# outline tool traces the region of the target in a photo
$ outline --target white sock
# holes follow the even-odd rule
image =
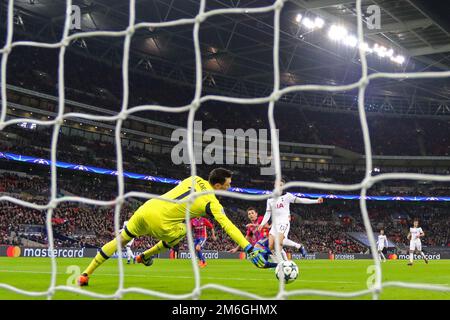
[[[423,251],[420,252],[422,256],[424,259],[425,261],[427,259]]]
[[[383,253],[383,252],[380,251],[379,253],[380,257],[380,261],[382,257],[384,261],[385,259],[386,261],[386,259]]]
[[[272,255],[270,255],[270,257],[275,263],[280,263],[282,261],[286,261],[288,260],[286,252],[283,249],[282,251],[281,249],[280,254],[278,254],[275,252],[274,251]]]
[[[282,248],[281,253],[283,260],[287,261],[288,260],[286,252],[285,252]]]
[[[271,260],[275,263],[279,263],[281,261],[275,254],[271,254],[273,255],[270,255]]]
[[[284,238],[282,244],[284,246],[290,247],[294,247],[298,249],[300,249],[301,245],[301,244],[298,243],[286,238]]]
[[[131,248],[130,250],[127,246],[127,259],[129,263],[132,257],[134,258],[132,253]]]
[[[415,253],[411,252],[410,253],[410,261],[412,264],[413,260],[413,254]]]

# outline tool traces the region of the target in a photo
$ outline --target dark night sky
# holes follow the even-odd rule
[[[450,0],[413,0],[413,3],[417,4],[418,6],[434,20],[447,30],[450,33]]]

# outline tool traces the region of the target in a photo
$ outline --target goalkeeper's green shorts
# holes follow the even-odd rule
[[[165,222],[162,214],[158,212],[157,208],[152,208],[153,206],[147,203],[138,208],[128,222],[122,233],[123,237],[128,240],[132,238],[143,236],[149,236],[163,241],[171,247],[175,245],[185,237],[186,233],[186,225],[182,222]]]

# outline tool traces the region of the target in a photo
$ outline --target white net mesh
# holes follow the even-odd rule
[[[281,170],[279,144],[274,117],[275,103],[285,94],[298,91],[316,91],[339,92],[358,89],[358,107],[365,148],[365,177],[360,183],[350,185],[306,182],[289,182],[281,188],[276,188],[270,195],[249,195],[223,191],[215,191],[217,195],[250,200],[263,200],[280,195],[283,189],[294,187],[300,187],[330,190],[361,190],[360,206],[364,223],[369,240],[375,268],[375,285],[369,289],[347,293],[321,290],[298,290],[286,291],[281,280],[278,294],[274,297],[266,297],[216,284],[201,285],[199,271],[195,258],[191,226],[187,223],[187,236],[196,285],[191,293],[179,295],[170,294],[141,288],[124,288],[124,275],[121,246],[117,246],[119,273],[118,287],[114,294],[101,294],[83,290],[69,286],[56,285],[57,266],[55,257],[51,255],[51,280],[47,290],[39,292],[25,290],[0,282],[0,287],[21,294],[31,296],[47,296],[50,300],[57,291],[68,291],[96,298],[120,298],[126,293],[139,293],[167,299],[198,299],[204,289],[213,289],[252,299],[283,299],[289,297],[303,295],[312,295],[348,298],[371,294],[373,299],[377,299],[382,289],[388,287],[396,287],[450,292],[450,287],[446,286],[416,283],[394,282],[382,282],[382,272],[374,238],[367,210],[365,197],[368,189],[375,183],[385,180],[403,179],[416,180],[450,181],[450,176],[422,174],[398,173],[381,174],[373,177],[371,144],[364,105],[365,91],[371,80],[380,78],[395,79],[441,78],[450,77],[450,71],[440,72],[394,73],[374,73],[369,75],[364,47],[360,46],[361,76],[357,82],[351,84],[338,86],[316,85],[297,85],[280,89],[279,51],[280,15],[285,0],[276,0],[273,5],[259,8],[232,8],[212,10],[205,12],[205,0],[200,0],[200,9],[195,18],[156,23],[135,23],[135,0],[129,0],[129,23],[126,30],[114,32],[106,31],[84,32],[69,35],[72,1],[66,0],[65,23],[61,41],[54,43],[46,43],[27,41],[13,42],[13,30],[14,0],[9,0],[8,5],[7,36],[5,45],[0,51],[2,55],[1,74],[1,98],[0,131],[7,126],[25,121],[53,127],[51,150],[51,196],[47,205],[40,205],[8,196],[1,196],[0,201],[9,201],[25,207],[41,210],[47,210],[46,220],[49,248],[53,252],[54,244],[51,219],[54,209],[62,202],[77,202],[101,206],[115,205],[114,223],[115,235],[119,234],[120,224],[119,219],[121,208],[126,198],[137,197],[145,199],[157,198],[158,195],[139,192],[124,192],[124,183],[121,139],[120,134],[123,122],[130,114],[142,111],[155,111],[179,113],[189,111],[187,128],[188,136],[188,149],[191,166],[191,175],[196,175],[196,169],[193,144],[193,126],[196,112],[204,102],[212,100],[227,102],[233,104],[254,104],[269,103],[268,117],[271,131],[272,151],[277,182],[281,180]],[[257,98],[239,98],[211,95],[202,96],[202,63],[199,38],[200,25],[204,20],[214,16],[228,14],[252,14],[274,11],[274,33],[273,56],[274,85],[272,93],[268,96]],[[128,109],[129,88],[128,83],[130,42],[136,30],[142,28],[161,28],[194,24],[193,33],[195,53],[196,79],[195,96],[189,105],[178,107],[147,105],[138,106]],[[118,194],[114,201],[103,201],[71,196],[57,197],[56,153],[59,133],[64,120],[75,118],[115,122],[115,138],[117,161]],[[98,36],[107,37],[125,37],[122,67],[123,95],[121,112],[114,116],[98,116],[81,113],[65,113],[64,71],[65,51],[71,42],[79,39]],[[44,121],[19,118],[6,121],[7,105],[6,85],[7,81],[6,72],[9,55],[14,47],[59,48],[58,81],[58,114],[54,120]],[[359,43],[363,43],[364,36],[361,9],[361,0],[356,0],[358,35]],[[205,193],[194,194],[192,187],[191,195],[183,200],[175,201],[191,203],[195,198]],[[188,210],[185,217],[189,221]]]

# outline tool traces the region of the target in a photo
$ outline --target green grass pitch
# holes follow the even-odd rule
[[[304,289],[329,290],[343,292],[348,292],[367,289],[367,282],[373,274],[370,270],[372,260],[340,261],[318,260],[308,260],[304,261],[296,261],[300,271],[300,276],[295,282],[287,285],[285,290]],[[176,260],[156,259],[154,265],[150,267],[136,264],[127,265],[124,260],[124,287],[137,287],[174,294],[187,294],[194,288],[194,277],[190,260]],[[278,284],[273,270],[258,269],[245,260],[209,260],[206,268],[200,270],[202,284],[215,283],[250,292],[266,297],[276,296]],[[50,260],[46,258],[0,258],[0,283],[5,283],[25,290],[46,291],[50,282]],[[445,285],[450,287],[450,260],[432,261],[427,265],[422,261],[416,261],[413,267],[408,267],[405,260],[394,260],[382,263],[383,281],[398,281]],[[112,294],[118,286],[118,267],[116,259],[111,259],[98,269],[91,278],[89,286],[82,289],[105,294]],[[379,298],[384,299],[450,299],[450,293],[424,290],[397,288],[385,288]],[[74,275],[77,269],[83,270],[91,260],[87,258],[58,258],[57,285],[65,285],[75,279]],[[240,296],[236,296],[216,290],[209,289],[202,292],[201,299],[246,299]],[[17,294],[0,287],[0,299],[46,299],[46,297],[30,297]],[[83,295],[58,290],[53,299],[92,299]],[[125,294],[124,299],[155,299],[155,297],[135,293]],[[298,296],[294,299],[328,299],[320,296]],[[356,299],[371,299],[370,294]]]

